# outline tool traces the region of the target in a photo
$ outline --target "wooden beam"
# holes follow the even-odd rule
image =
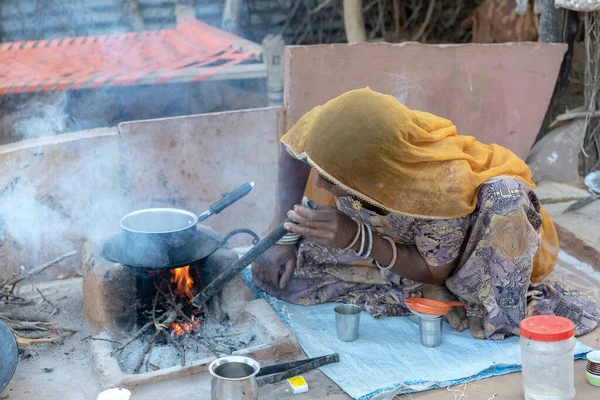
[[[343,5],[344,23],[346,35],[348,43],[367,42],[367,35],[364,21],[362,0],[344,0]]]
[[[539,41],[546,43],[559,43],[563,42],[563,29],[565,17],[565,9],[554,7],[554,0],[541,0],[540,3],[541,8],[539,32]]]
[[[189,0],[176,0],[175,5],[175,13],[177,22],[181,21],[186,20],[196,19],[195,10],[193,6]]]
[[[540,18],[539,41],[546,43],[567,43],[568,49],[563,59],[552,98],[537,137],[536,136],[536,143],[550,131],[550,126],[557,116],[566,112],[566,95],[570,79],[574,42],[577,29],[577,13],[573,11],[554,7],[554,0],[542,0],[541,3],[542,8]]]
[[[243,0],[226,0],[225,2],[222,19],[222,29],[236,34],[240,33],[240,22],[241,12],[243,4]]]
[[[271,106],[279,106],[283,104],[284,67],[284,62],[283,64],[285,42],[281,35],[268,35],[263,41],[263,53],[264,61],[267,73],[267,85],[269,104]]]
[[[135,31],[140,32],[145,29],[144,21],[142,17],[139,9],[139,5],[137,0],[126,0],[129,11],[129,19],[132,26]]]

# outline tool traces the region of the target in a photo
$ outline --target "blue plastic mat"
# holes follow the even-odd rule
[[[414,317],[390,317],[377,320],[364,311],[361,315],[359,340],[348,343],[341,342],[337,338],[333,303],[311,306],[300,306],[287,303],[274,298],[261,291],[252,283],[250,269],[243,270],[243,278],[258,296],[266,299],[295,335],[308,357],[315,357],[336,352],[340,354],[340,362],[320,369],[354,399],[391,399],[397,394],[414,392],[464,383],[492,376],[505,374],[521,370],[521,360],[519,338],[515,337],[500,341],[472,339],[470,331],[459,333],[444,323],[442,344],[435,348],[427,348],[420,345],[418,326]],[[575,350],[576,358],[583,358],[591,349],[578,341]]]

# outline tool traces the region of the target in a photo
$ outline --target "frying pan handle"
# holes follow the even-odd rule
[[[219,200],[210,206],[210,213],[204,213],[199,216],[199,223],[211,215],[220,213],[220,212],[248,194],[252,190],[254,186],[254,182],[248,182],[231,192],[227,194]]]
[[[241,233],[245,233],[253,237],[252,244],[256,245],[260,240],[259,236],[254,232],[252,230],[246,229],[235,229],[228,233],[224,238],[219,244],[218,247],[221,247],[225,245],[233,236]]]

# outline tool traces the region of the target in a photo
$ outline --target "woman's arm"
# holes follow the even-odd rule
[[[297,205],[286,215],[299,224],[286,224],[285,229],[311,239],[326,246],[336,248],[344,248],[350,244],[357,232],[357,224],[350,218],[335,208],[327,207],[312,210]],[[391,269],[399,275],[417,282],[429,284],[438,284],[444,282],[456,265],[456,260],[445,265],[433,267],[429,266],[415,245],[402,245],[394,243],[398,257]],[[373,234],[373,242],[370,257],[377,261],[382,267],[387,267],[393,261],[393,249],[390,242],[377,234]],[[362,238],[351,248],[359,252]]]
[[[279,159],[278,172],[278,220],[276,224],[283,222],[287,217],[287,212],[292,209],[295,204],[299,204],[302,198],[306,185],[310,171],[310,167],[306,164],[295,159],[287,153],[285,147],[281,144],[281,151]]]
[[[405,245],[395,244],[397,252],[397,258],[392,270],[399,275],[417,282],[429,284],[440,284],[446,280],[456,265],[456,261],[440,266],[433,267],[429,266],[415,245]],[[376,261],[383,267],[388,267],[393,258],[393,250],[389,241],[378,235],[373,234],[373,246],[371,256]],[[354,250],[358,251],[360,246],[360,242],[354,246]]]
[[[288,154],[282,145],[278,165],[278,208],[273,226],[278,225],[287,218],[287,213],[295,204],[299,203],[302,198],[310,171],[310,166],[296,160]],[[256,260],[252,269],[254,279],[259,285],[268,284],[284,289],[294,273],[296,262],[296,248],[293,246],[278,246],[276,245]],[[283,273],[280,278],[280,270],[283,265]]]

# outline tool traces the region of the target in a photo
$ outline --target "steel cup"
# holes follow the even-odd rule
[[[430,347],[436,347],[441,344],[442,324],[442,316],[428,318],[428,317],[419,316],[420,341],[423,346]]]
[[[211,400],[258,400],[258,387],[256,379],[256,374],[260,371],[260,366],[258,362],[250,358],[242,356],[227,356],[214,360],[209,366],[209,372],[213,377],[211,383]]]
[[[349,304],[343,304],[335,307],[334,310],[336,314],[336,321],[337,335],[340,341],[349,342],[356,340],[359,335],[359,327],[361,308],[355,305]]]

